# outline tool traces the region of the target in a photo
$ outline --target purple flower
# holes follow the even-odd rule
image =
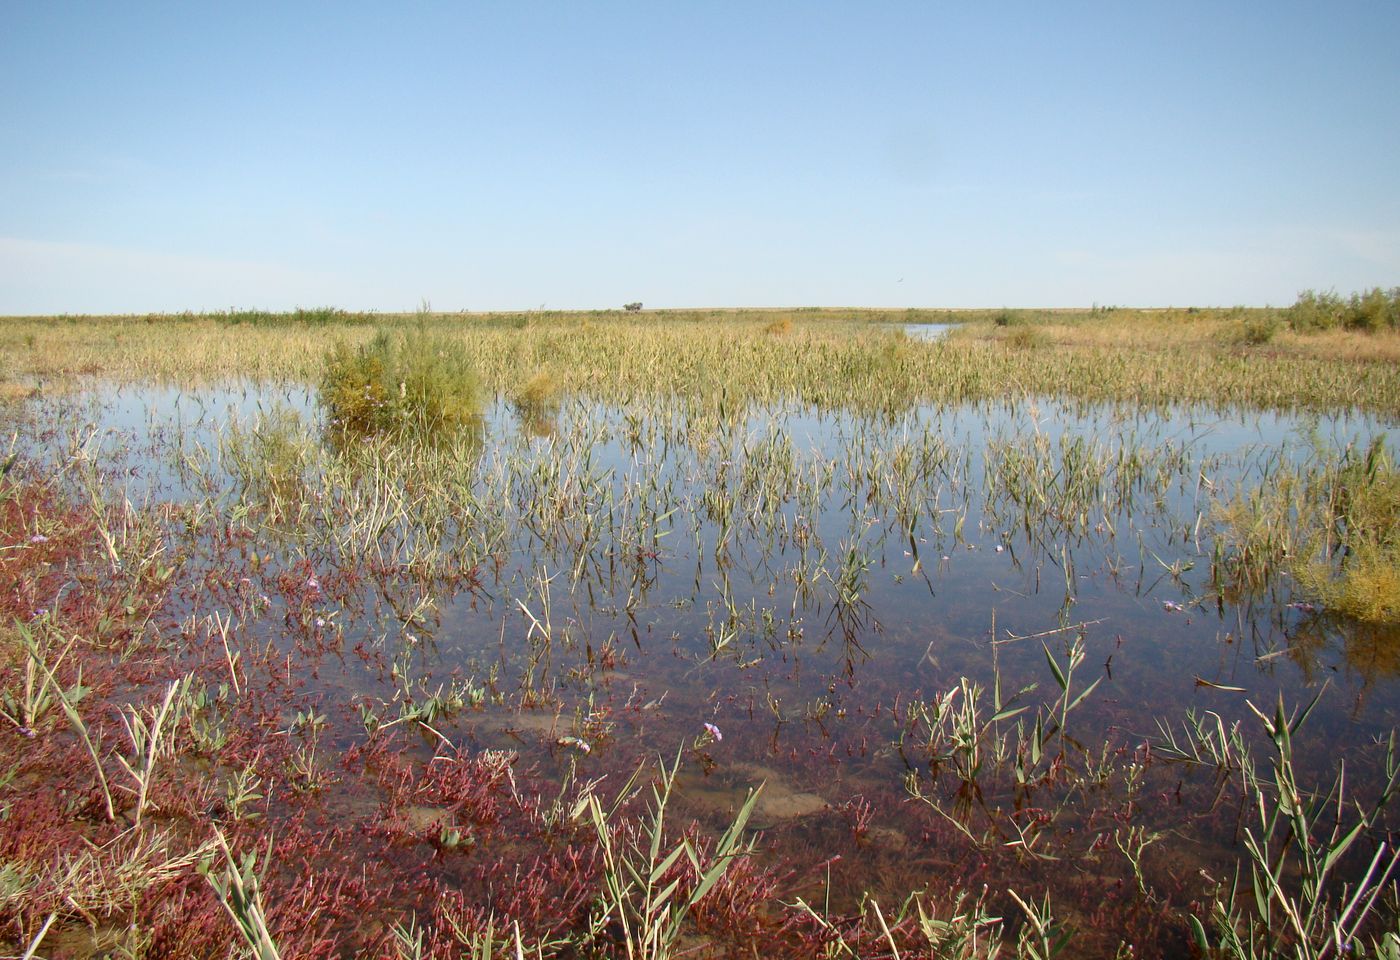
[[[705,722],[703,725],[708,734],[717,742],[722,741],[723,737],[719,728],[714,723]]]
[[[310,576],[306,582],[306,586],[309,590],[316,591],[320,591],[320,585],[318,579],[314,576]]]
[[[318,628],[322,628],[326,626],[326,621],[321,617],[316,617],[315,623]]]
[[[32,544],[40,544],[48,542],[49,538],[42,534],[35,534],[28,540]]]
[[[1181,612],[1184,608],[1182,604],[1174,601],[1167,600],[1162,602],[1164,610],[1168,612]]]

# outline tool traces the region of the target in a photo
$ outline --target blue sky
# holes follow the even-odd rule
[[[358,309],[597,308],[640,299],[649,306],[1030,306],[1290,303],[1299,290],[1400,285],[1400,3],[731,3],[259,4],[13,2],[0,7],[0,314],[334,305]]]

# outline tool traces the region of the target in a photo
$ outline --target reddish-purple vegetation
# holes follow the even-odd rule
[[[469,722],[445,716],[430,731],[412,718],[368,728],[351,705],[388,702],[394,693],[389,656],[358,641],[346,651],[336,612],[420,581],[422,572],[392,565],[348,569],[328,558],[277,560],[243,527],[185,516],[175,507],[142,519],[146,562],[115,561],[101,535],[103,518],[59,500],[54,487],[14,471],[0,499],[0,689],[23,692],[27,670],[66,692],[88,738],[53,697],[39,715],[0,729],[0,946],[22,953],[52,915],[44,955],[81,958],[117,948],[148,957],[226,956],[239,935],[199,866],[219,867],[210,842],[217,827],[238,856],[256,852],[268,925],[283,957],[393,956],[394,924],[415,923],[429,958],[459,957],[475,931],[520,936],[527,943],[578,943],[596,916],[604,863],[595,831],[569,815],[583,785],[601,777],[600,794],[617,789],[633,769],[622,732],[654,722],[649,699],[624,689],[570,715],[540,690],[521,690],[515,707],[549,704],[561,718],[538,743],[587,742],[605,747],[588,755],[558,747],[551,774],[507,751],[470,748]],[[1058,911],[1080,931],[1082,950],[1110,954],[1119,941],[1136,943],[1140,957],[1179,951],[1182,910],[1197,910],[1206,884],[1167,857],[1146,866],[1153,895],[1141,896],[1116,851],[1115,837],[1144,817],[1228,821],[1219,792],[1196,795],[1156,772],[1150,757],[1119,744],[1114,759],[1148,770],[1131,796],[1120,783],[1084,788],[1072,814],[1063,809],[1069,783],[1056,759],[1024,785],[967,788],[911,756],[922,789],[965,814],[960,825],[910,799],[896,775],[844,781],[849,768],[867,767],[906,715],[898,698],[861,707],[839,728],[761,729],[762,705],[735,695],[724,698],[692,754],[695,777],[713,776],[725,755],[778,756],[796,781],[828,785],[829,807],[767,820],[755,853],[738,857],[692,913],[691,948],[704,955],[811,956],[839,936],[865,956],[885,955],[891,937],[904,955],[921,956],[917,912],[899,910],[909,892],[926,887],[933,902],[953,891],[990,889],[987,906],[1014,927],[1020,912],[1001,892],[1010,884],[1028,897],[1053,886]],[[143,807],[118,757],[135,754],[123,716],[148,716],[169,682],[190,675],[191,695],[157,760]],[[667,842],[689,837],[704,869],[729,812],[689,798],[681,787]],[[644,844],[645,791],[620,814],[617,838]],[[351,693],[326,681],[367,665],[382,686],[373,694]],[[579,668],[606,672],[620,657],[611,639]],[[666,876],[693,890],[701,874],[682,856]],[[559,771],[571,755],[588,768],[562,788]],[[479,581],[472,567],[437,589],[472,589]],[[888,933],[861,907],[867,894],[883,905]],[[794,906],[798,898],[831,907],[823,922]],[[592,948],[607,953],[612,932],[605,924]],[[694,716],[675,729],[694,740]],[[231,624],[236,643],[227,646],[219,623]]]

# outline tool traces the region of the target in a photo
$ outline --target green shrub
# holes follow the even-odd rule
[[[405,332],[379,331],[369,343],[353,349],[340,342],[329,353],[319,395],[335,429],[356,432],[430,432],[475,423],[480,417],[477,377],[462,342],[430,334],[421,327]]]
[[[1270,342],[1278,332],[1280,324],[1277,316],[1271,311],[1262,311],[1246,317],[1243,322],[1241,336],[1243,342],[1250,345],[1261,345]]]
[[[1343,300],[1334,292],[1330,291],[1319,294],[1311,290],[1305,290],[1299,294],[1294,304],[1285,311],[1285,317],[1291,328],[1298,332],[1334,329],[1345,322],[1346,306]]]
[[[995,325],[1000,327],[1015,326],[1022,324],[1024,320],[1018,312],[1003,308],[994,316],[993,321]]]
[[[1331,291],[1320,294],[1308,289],[1300,293],[1293,306],[1284,311],[1284,316],[1293,330],[1300,332],[1341,328],[1374,332],[1400,328],[1400,287],[1392,288],[1388,291],[1376,286],[1368,291],[1353,294],[1346,299]]]
[[[1346,325],[1350,328],[1374,332],[1393,329],[1400,325],[1400,288],[1393,288],[1389,293],[1377,287],[1363,293],[1353,293],[1347,304]]]

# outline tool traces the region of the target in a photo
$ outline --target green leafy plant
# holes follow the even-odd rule
[[[260,893],[255,854],[250,852],[237,862],[221,831],[216,831],[216,841],[222,856],[222,870],[215,870],[212,856],[200,865],[200,870],[213,889],[216,896],[236,925],[244,941],[258,960],[280,960],[280,954],[269,930]]]
[[[634,830],[616,822],[615,814],[634,793],[633,787],[642,767],[633,775],[615,803],[606,809],[594,791],[588,789],[572,810],[575,821],[586,817],[596,832],[603,859],[603,890],[592,926],[596,936],[611,924],[618,931],[628,960],[664,960],[672,955],[690,911],[710,893],[735,859],[751,853],[754,841],[743,839],[743,831],[756,804],[760,789],[751,789],[732,822],[705,858],[688,837],[683,837],[666,851],[666,814],[682,756],[680,752],[669,768],[660,762],[657,781],[651,788],[652,802],[649,816]]]
[[[1242,765],[1247,803],[1255,821],[1244,829],[1248,868],[1247,883],[1238,871],[1228,890],[1216,896],[1210,918],[1213,938],[1200,918],[1190,917],[1194,938],[1203,954],[1242,959],[1288,956],[1308,960],[1351,955],[1394,956],[1393,932],[1379,940],[1362,936],[1374,920],[1400,859],[1400,851],[1386,841],[1376,841],[1363,871],[1347,880],[1343,868],[1347,855],[1371,842],[1383,812],[1400,788],[1400,763],[1393,731],[1386,746],[1385,781],[1373,804],[1363,805],[1347,795],[1344,763],[1328,789],[1314,792],[1300,783],[1293,762],[1293,739],[1322,696],[1322,689],[1304,709],[1289,714],[1281,699],[1270,714],[1249,703],[1273,746],[1269,777],[1256,777],[1250,764]]]

